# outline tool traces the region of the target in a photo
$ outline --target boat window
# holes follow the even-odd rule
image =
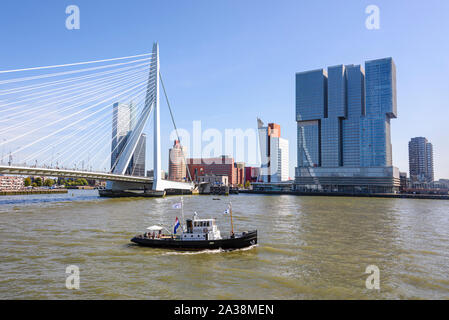
[[[209,220],[206,224],[207,227],[211,226],[209,224]]]

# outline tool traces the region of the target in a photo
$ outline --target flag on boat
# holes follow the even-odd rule
[[[181,209],[182,207],[182,203],[177,203],[172,206],[174,210],[175,209]]]
[[[176,217],[176,221],[174,227],[174,234],[176,234],[177,230],[180,226],[180,221],[179,223],[178,217]]]
[[[225,215],[230,214],[231,206],[231,204],[228,204],[228,207],[224,212]]]

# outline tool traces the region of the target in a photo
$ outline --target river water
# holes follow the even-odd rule
[[[449,201],[402,199],[234,195],[215,202],[211,196],[184,196],[186,218],[196,211],[203,218],[215,217],[223,235],[230,231],[230,217],[222,213],[232,200],[235,230],[259,229],[259,245],[251,249],[229,252],[211,251],[187,253],[139,247],[131,244],[129,240],[148,226],[159,223],[172,225],[181,210],[172,209],[172,205],[180,201],[180,197],[169,197],[162,199],[100,199],[95,191],[69,191],[69,194],[0,197],[0,299],[418,299],[449,299]],[[80,290],[67,290],[66,285],[66,267],[76,265],[80,272]],[[380,290],[366,289],[366,267],[376,265],[380,271]]]

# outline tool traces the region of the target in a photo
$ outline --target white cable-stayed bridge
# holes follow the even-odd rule
[[[140,194],[151,195],[160,195],[168,189],[173,190],[192,191],[195,186],[191,183],[164,180],[162,176],[159,90],[161,81],[158,43],[154,43],[152,53],[124,57],[58,65],[0,71],[0,174],[28,175],[56,177],[98,179],[107,181],[107,189],[102,195]],[[141,174],[137,175],[129,169],[138,149],[139,141],[150,118],[153,117],[153,179]],[[122,104],[129,106],[130,110],[127,117],[123,117],[115,106]],[[171,109],[172,122],[176,128]]]

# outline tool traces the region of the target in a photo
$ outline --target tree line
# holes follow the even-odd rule
[[[66,179],[59,179],[59,181],[55,179],[51,179],[51,178],[45,180],[40,177],[27,177],[25,178],[24,179],[24,183],[25,187],[40,187],[44,186],[47,187],[51,187],[57,184],[67,187],[78,186],[87,186],[88,184],[87,180],[83,178],[73,179],[72,178]]]

